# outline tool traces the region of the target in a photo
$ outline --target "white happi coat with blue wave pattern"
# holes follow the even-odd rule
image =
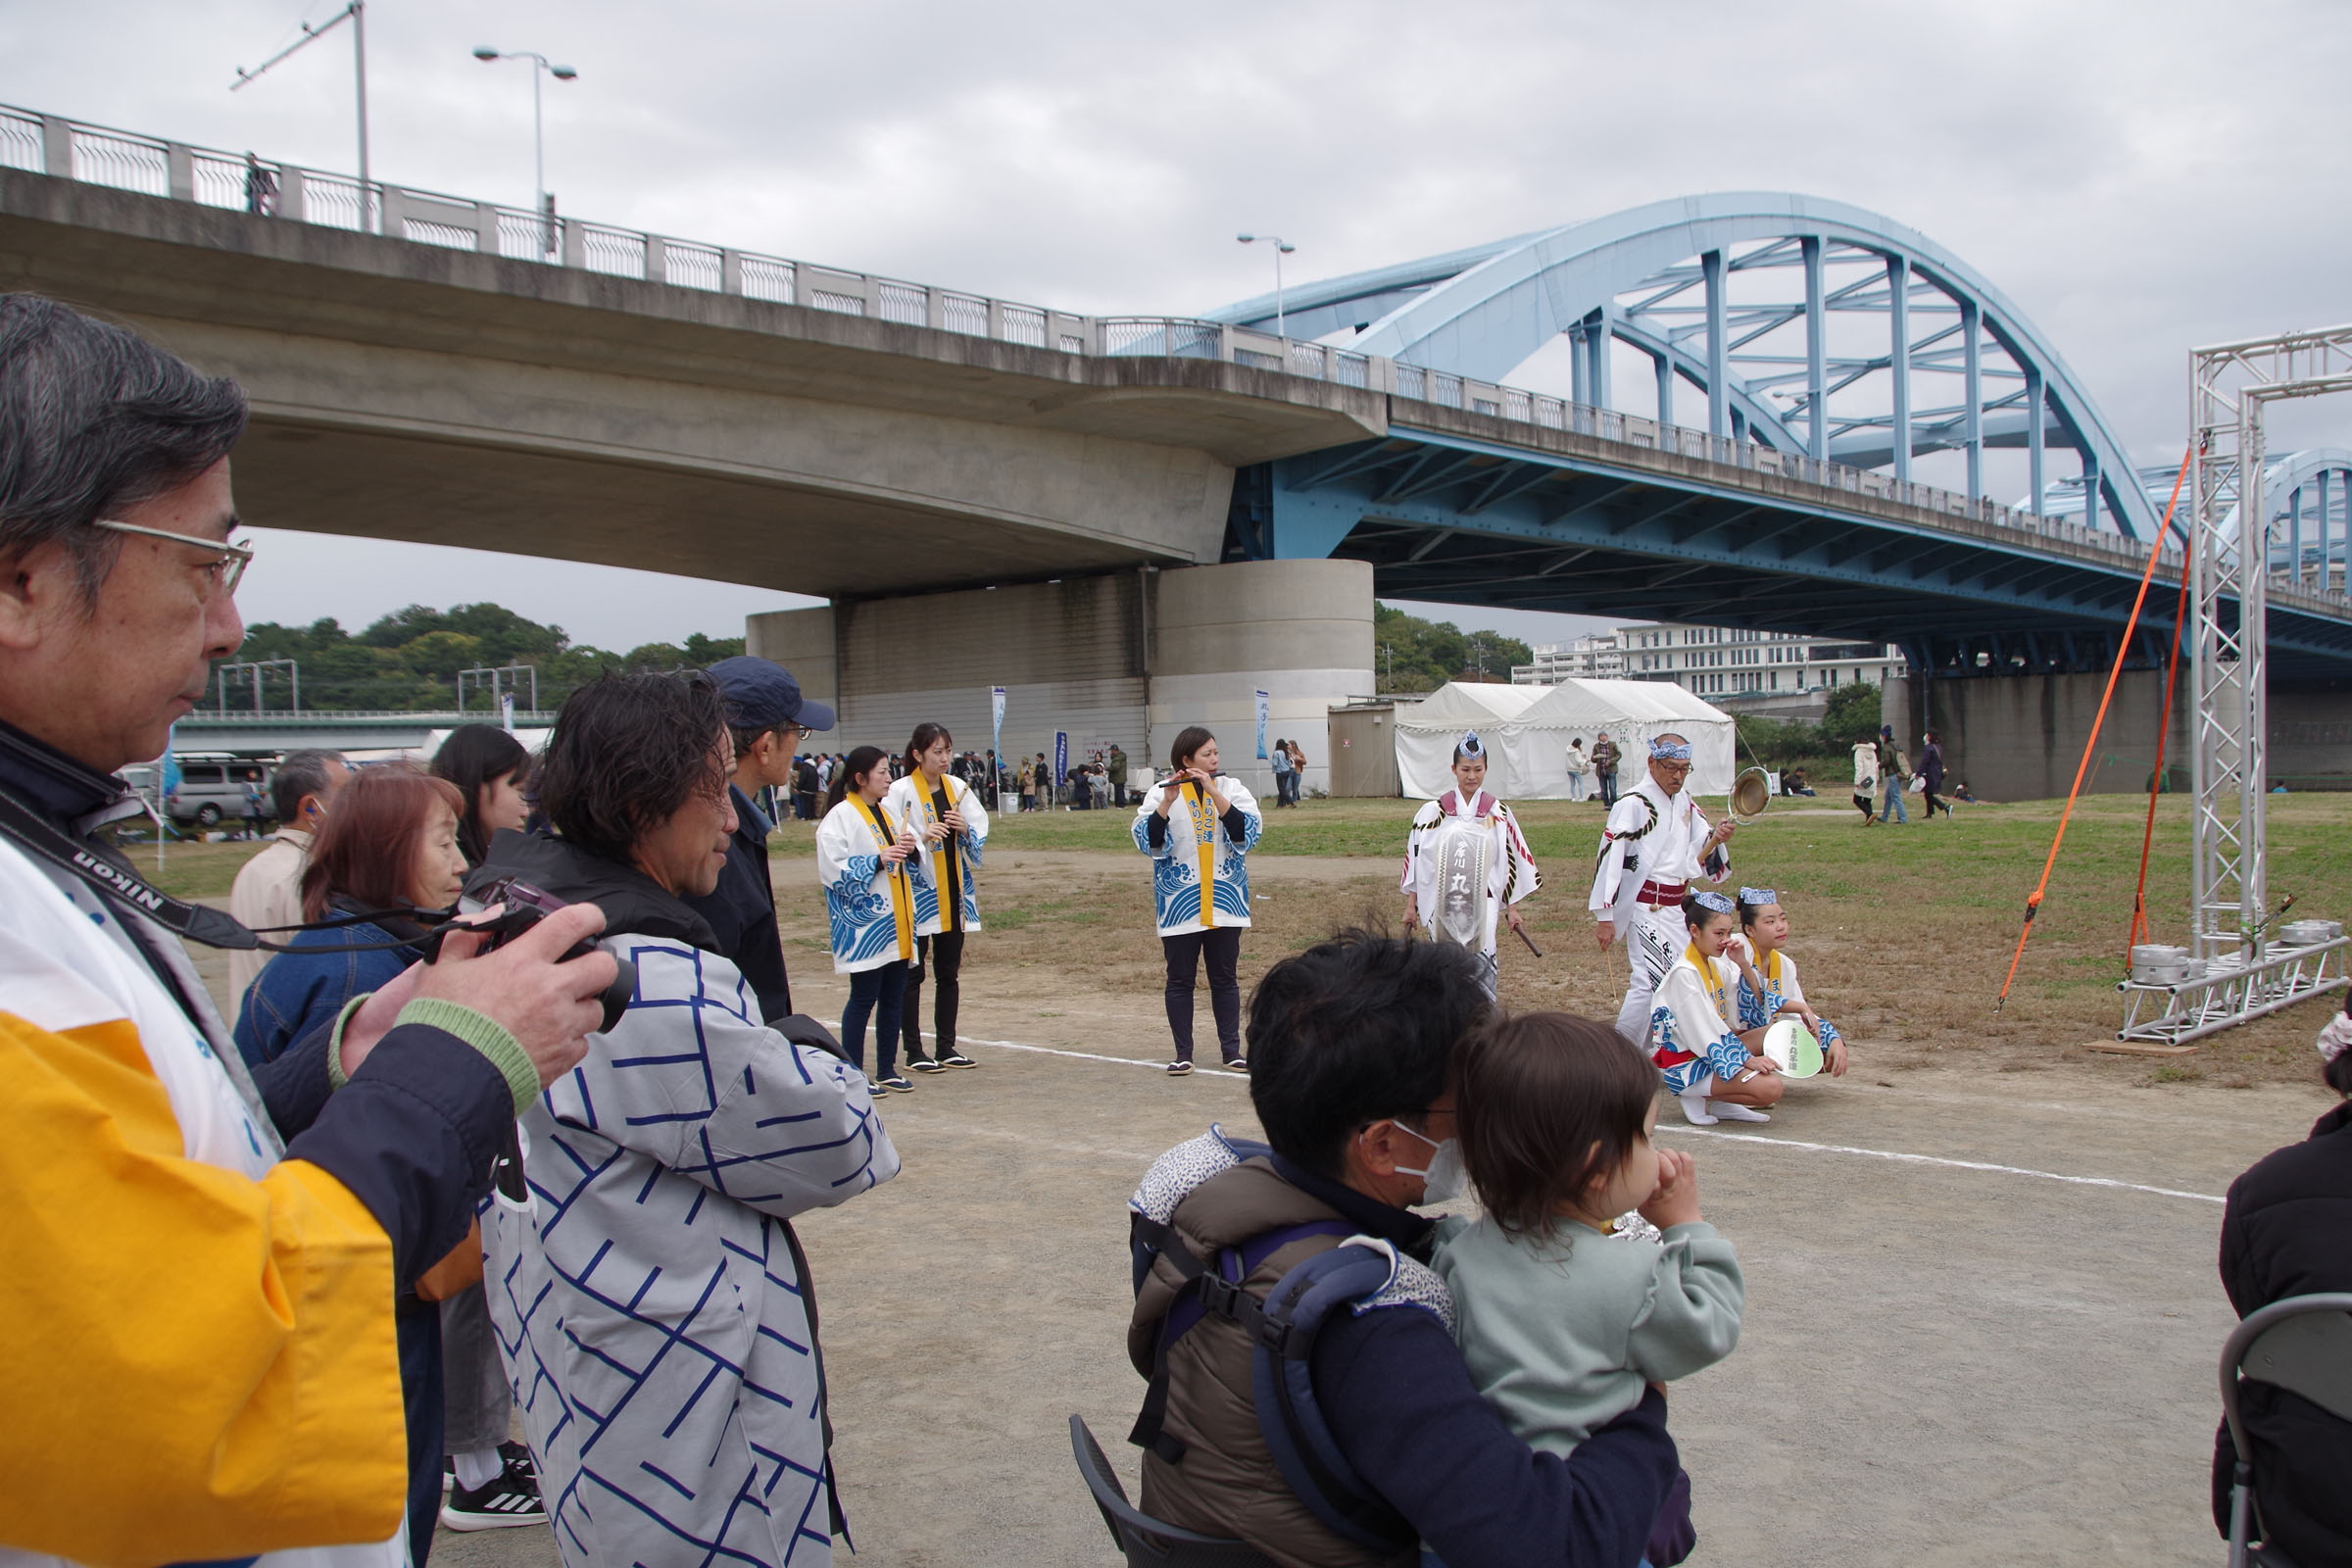
[[[903,950],[892,882],[904,876],[903,894],[907,900],[907,942],[913,934],[913,905],[919,891],[931,878],[929,858],[918,854],[893,868],[880,858],[887,844],[876,832],[858,800],[843,799],[820,822],[816,836],[818,877],[825,896],[834,973],[852,974],[913,956],[910,946]],[[887,829],[895,836],[904,824],[886,799],[877,806]]]
[[[965,830],[934,844],[925,842],[923,857],[929,867],[930,877],[913,885],[915,932],[922,936],[938,935],[946,926],[941,913],[947,883],[946,856],[956,855],[956,872],[960,891],[955,930],[975,931],[982,929],[976,888],[990,823],[978,792],[954,774],[942,774],[939,787],[953,808],[965,818]],[[910,826],[920,839],[939,816],[919,771],[895,781],[883,802],[896,820]]]
[[[1246,858],[1261,837],[1263,822],[1251,792],[1236,778],[1220,774],[1218,780],[1230,807],[1242,812],[1245,826],[1241,841],[1235,841],[1204,804],[1197,815],[1193,806],[1200,792],[1190,787],[1179,789],[1168,812],[1166,837],[1156,850],[1150,842],[1150,820],[1169,791],[1164,782],[1146,792],[1131,829],[1136,846],[1152,860],[1156,933],[1162,936],[1189,934],[1213,926],[1243,928],[1250,926],[1250,888]],[[1203,898],[1207,898],[1209,918],[1203,919]]]
[[[897,1174],[900,1162],[858,1071],[825,1053],[796,1046],[758,1022],[757,1000],[730,961],[678,939],[621,934],[599,945],[637,965],[637,994],[614,1031],[588,1036],[589,1055],[521,1117],[527,1201],[494,1194],[482,1216],[489,1302],[561,1556],[568,1568],[712,1563],[825,1565],[831,1560],[821,1379],[806,1291],[784,1222],[797,1213],[839,1203]]]

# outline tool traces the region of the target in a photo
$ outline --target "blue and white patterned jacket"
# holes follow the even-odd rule
[[[912,957],[916,900],[931,876],[928,857],[916,856],[893,867],[880,858],[885,847],[858,799],[845,797],[820,822],[816,837],[818,879],[825,895],[834,973],[850,975]],[[879,808],[886,827],[894,837],[904,824],[885,799]]]
[[[1204,807],[1197,815],[1193,804],[1200,796],[1197,786],[1184,787],[1169,809],[1164,837],[1156,848],[1151,841],[1151,825],[1168,786],[1156,783],[1145,794],[1131,829],[1138,850],[1153,861],[1153,890],[1156,929],[1160,936],[1182,935],[1214,927],[1246,928],[1250,924],[1250,888],[1246,858],[1261,837],[1263,822],[1251,792],[1236,778],[1219,776],[1229,806],[1243,816],[1242,836],[1237,841]],[[1208,890],[1207,907],[1203,908],[1203,886]]]
[[[562,1558],[570,1565],[699,1562],[826,1565],[831,1561],[821,1373],[790,1217],[845,1201],[898,1173],[900,1161],[858,1071],[825,1053],[796,1046],[759,1022],[757,997],[728,959],[698,945],[699,918],[671,899],[680,919],[663,919],[660,894],[568,885],[544,862],[529,879],[564,898],[597,897],[618,929],[598,945],[636,964],[636,993],[614,1030],[588,1036],[588,1055],[520,1118],[522,1197],[496,1190],[481,1211],[488,1301]]]
[[[960,890],[957,931],[981,930],[977,886],[990,820],[977,791],[953,774],[942,774],[941,785],[953,809],[963,815],[967,826],[961,834],[926,847],[925,858],[930,872],[928,881],[916,883],[913,889],[916,934],[923,936],[939,935],[944,926],[941,905],[947,877],[947,854],[958,856],[956,871]],[[911,827],[920,838],[937,815],[917,773],[895,781],[883,802],[896,820]]]

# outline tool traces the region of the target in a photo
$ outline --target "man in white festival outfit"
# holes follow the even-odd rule
[[[1723,880],[1730,873],[1729,843],[1737,828],[1730,819],[1711,825],[1685,789],[1691,765],[1691,748],[1686,737],[1670,732],[1655,737],[1648,746],[1647,775],[1617,799],[1607,817],[1588,906],[1597,916],[1596,944],[1604,950],[1616,939],[1626,941],[1631,966],[1628,989],[1615,1026],[1636,1047],[1646,1038],[1654,991],[1688,941],[1680,903],[1691,882]]]

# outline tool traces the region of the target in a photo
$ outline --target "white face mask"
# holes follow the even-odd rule
[[[1446,1201],[1460,1197],[1466,1189],[1467,1177],[1457,1139],[1432,1140],[1397,1121],[1397,1128],[1430,1147],[1433,1152],[1427,1167],[1415,1168],[1398,1165],[1394,1167],[1397,1174],[1421,1177],[1426,1185],[1422,1203]]]

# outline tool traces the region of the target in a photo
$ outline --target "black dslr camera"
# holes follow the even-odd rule
[[[459,901],[460,914],[474,915],[493,906],[504,905],[502,911],[490,920],[460,924],[453,921],[435,928],[419,943],[426,962],[437,960],[442,939],[453,931],[462,930],[481,934],[487,939],[481,952],[491,952],[541,921],[567,903],[518,879],[502,876]],[[603,1012],[601,1033],[615,1028],[635,992],[636,972],[631,960],[616,957],[617,974],[601,998]],[[591,943],[582,940],[562,956],[558,962],[566,962],[596,951]]]

